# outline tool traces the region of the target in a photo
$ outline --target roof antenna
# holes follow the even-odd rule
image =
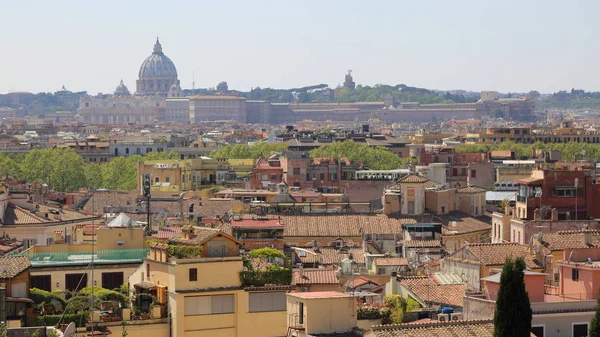
[[[195,96],[195,73],[193,70],[193,82],[192,80],[193,93]]]

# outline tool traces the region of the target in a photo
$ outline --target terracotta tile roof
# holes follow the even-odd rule
[[[8,225],[31,224],[41,224],[47,221],[46,220],[26,210],[11,203],[8,203],[4,216],[3,224]]]
[[[433,218],[443,224],[442,233],[444,235],[453,235],[462,234],[480,231],[491,231],[491,218],[486,216],[481,216],[476,218],[461,212],[454,211],[449,213],[448,215],[440,215]]]
[[[333,269],[303,269],[302,272],[303,276],[300,276],[300,271],[296,270],[293,272],[292,279],[292,285],[305,285],[328,284],[340,284],[337,275],[336,276],[337,271]]]
[[[398,277],[397,280],[414,294],[419,297],[422,301],[428,304],[432,303],[449,305],[455,307],[462,307],[467,285],[463,284],[439,284],[433,279],[427,276],[422,277]]]
[[[294,250],[294,253],[301,263],[310,264],[319,263],[323,265],[340,265],[341,261],[349,257],[349,253],[352,253],[353,260],[355,264],[365,264],[364,252],[363,252],[362,248],[353,248],[342,250],[332,247],[319,247],[318,249],[310,248],[304,248],[307,250],[315,253],[318,255],[314,255],[309,253],[304,254],[299,250]]]
[[[284,236],[289,237],[359,237],[363,234],[392,234],[401,232],[401,223],[415,223],[416,221],[412,218],[397,218],[389,217],[383,214],[339,214],[335,215],[327,214],[308,214],[304,215],[282,216],[285,227]]]
[[[196,227],[188,226],[183,228],[181,233],[172,237],[169,241],[169,243],[183,244],[190,245],[201,245],[213,237],[220,234],[222,235],[229,236],[228,234],[224,233],[218,229],[214,228],[204,227]],[[194,236],[190,239],[185,238],[186,230],[194,230]],[[231,239],[241,244],[237,239],[231,237]]]
[[[280,221],[276,219],[264,220],[243,219],[238,221],[232,221],[230,226],[234,229],[283,229],[284,225],[280,223]]]
[[[555,233],[551,233],[543,234],[541,243],[547,248],[553,251],[561,251],[567,249],[600,247],[600,241],[598,237],[600,236],[600,230],[570,230],[568,231],[559,231]],[[583,236],[586,233],[591,236],[591,244],[584,244]]]
[[[479,193],[483,193],[487,192],[487,190],[483,188],[475,186],[465,186],[467,187],[458,188],[456,191],[456,193],[472,194]]]
[[[439,322],[439,321],[399,324],[401,325],[381,325],[372,327],[372,332],[375,337],[460,337],[493,337],[494,328],[492,320],[475,320],[471,321],[455,321]],[[535,337],[534,333],[530,333],[531,337]]]
[[[375,258],[373,263],[377,266],[381,267],[390,266],[407,266],[409,263],[407,258],[398,257],[396,258]]]
[[[152,248],[160,250],[166,250],[168,246],[168,244],[164,243],[157,242],[153,242],[150,246]]]
[[[439,240],[409,240],[403,242],[403,246],[407,248],[434,248],[441,247],[441,241]]]
[[[360,277],[353,280],[349,280],[346,284],[347,289],[348,288],[356,288],[370,283],[376,286],[382,285],[381,284],[377,282],[364,277]]]
[[[25,256],[5,256],[0,258],[0,279],[10,279],[15,277],[24,271],[28,269],[31,265],[29,258]]]
[[[600,268],[600,263],[597,261],[587,262],[567,261],[563,260],[559,260],[555,263],[562,265],[566,265],[573,266],[580,268]]]
[[[162,227],[158,229],[157,235],[157,239],[160,240],[168,240],[176,236],[181,234],[182,228],[181,226],[170,226],[168,227]]]
[[[84,225],[83,228],[83,234],[86,235],[96,235],[98,230],[99,227],[100,229],[100,225]]]
[[[409,174],[405,176],[397,180],[399,181],[396,182],[401,183],[425,183],[430,180],[424,177],[413,174]]]
[[[521,245],[517,243],[482,243],[478,244],[470,244],[467,250],[471,253],[484,265],[503,265],[505,262],[507,257],[524,257],[526,265],[529,269],[534,269],[543,268],[541,262],[530,254],[528,245]]]

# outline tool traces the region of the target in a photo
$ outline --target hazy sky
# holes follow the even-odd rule
[[[357,84],[401,84],[436,89],[449,89],[552,92],[573,87],[600,92],[600,1],[552,0],[528,1],[400,1],[346,1],[272,0],[219,1],[87,0],[18,1],[0,0],[0,94],[12,91],[57,91],[63,84],[71,91],[112,92],[122,78],[130,90],[134,92],[139,66],[151,52],[158,33],[165,53],[175,62],[183,88],[191,88],[193,71],[197,88],[214,87],[221,81],[227,81],[231,89],[248,90],[252,87],[286,88],[325,83],[334,86],[340,85],[347,70],[352,69]]]

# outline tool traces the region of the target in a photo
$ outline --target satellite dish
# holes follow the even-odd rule
[[[63,335],[63,337],[71,337],[73,334],[75,330],[76,326],[74,322],[71,322],[67,327],[64,332]]]

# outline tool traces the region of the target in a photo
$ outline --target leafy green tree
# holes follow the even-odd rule
[[[138,155],[127,157],[119,157],[115,158],[109,162],[102,165],[101,167],[102,187],[113,190],[135,190],[137,187],[137,163],[141,161],[144,158]]]
[[[179,153],[170,151],[163,151],[161,152],[151,152],[146,155],[146,156],[142,159],[146,161],[157,160],[178,160],[179,158]]]
[[[261,157],[268,157],[276,153],[282,152],[287,149],[287,145],[284,143],[278,143],[258,142],[250,146],[246,144],[231,144],[210,153],[209,156],[212,158],[237,159],[257,159]]]
[[[500,284],[497,296],[496,307],[494,314],[494,337],[529,337],[531,329],[532,312],[528,294],[525,288],[524,278],[525,260],[521,257],[514,260],[509,257],[505,262],[501,275]]]
[[[48,184],[50,188],[56,191],[69,192],[81,187],[85,187],[87,183],[85,171],[85,164],[83,158],[77,154],[74,150],[63,148],[56,148],[54,149],[45,149],[41,150],[35,149],[29,152],[20,164],[20,169],[23,178],[30,182],[38,180]]]
[[[367,166],[373,169],[385,170],[396,169],[403,167],[403,160],[395,154],[383,147],[371,147],[367,145],[349,140],[342,142],[335,142],[327,146],[322,146],[309,152],[310,156],[315,158],[324,157],[331,158],[337,161],[341,158],[348,158],[351,162]]]
[[[597,304],[595,310],[596,311],[594,316],[592,319],[589,329],[588,337],[600,337],[600,295],[597,300]]]

